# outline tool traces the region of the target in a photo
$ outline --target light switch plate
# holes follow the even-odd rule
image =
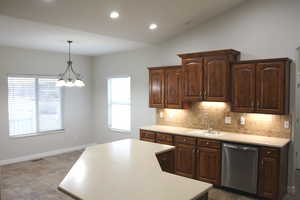
[[[225,124],[231,124],[231,117],[227,116],[226,118],[225,116]]]
[[[284,127],[285,129],[289,129],[289,124],[290,126],[289,121],[284,121]]]
[[[245,125],[246,121],[245,117],[242,116],[240,119],[240,123],[241,125]]]

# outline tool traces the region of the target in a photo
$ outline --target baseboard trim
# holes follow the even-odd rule
[[[296,193],[296,187],[294,186],[288,186],[287,190],[288,194],[293,195]]]
[[[24,156],[16,158],[4,160],[0,160],[0,166],[16,163],[21,162],[28,161],[36,159],[38,159],[51,156],[57,155],[70,152],[84,149],[89,146],[95,145],[97,143],[92,143],[90,144],[82,145],[73,147],[56,150],[52,151],[35,154],[30,155],[26,156]]]

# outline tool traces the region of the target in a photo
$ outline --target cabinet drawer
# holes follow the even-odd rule
[[[261,147],[261,153],[263,154],[260,154],[264,157],[271,157],[276,158],[280,156],[280,150],[278,149],[271,148],[267,148],[263,147],[262,149]]]
[[[221,145],[222,144],[218,141],[213,140],[203,139],[198,138],[198,146],[203,147],[213,148],[220,149]]]
[[[173,141],[173,137],[172,136],[167,134],[157,133],[156,137],[157,141],[162,141],[170,143],[174,142]]]
[[[185,144],[196,145],[196,138],[191,137],[179,136],[175,136],[175,143],[180,143]]]
[[[145,138],[141,137],[140,140],[150,142],[155,143],[155,139],[147,138]]]
[[[150,131],[141,130],[140,133],[140,137],[143,138],[155,139],[155,133]]]

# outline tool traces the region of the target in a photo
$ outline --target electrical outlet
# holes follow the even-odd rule
[[[240,123],[241,125],[245,125],[246,121],[245,117],[242,116],[240,119]]]
[[[231,117],[227,116],[226,118],[225,116],[225,124],[231,124]]]
[[[159,115],[161,119],[162,118],[164,117],[164,113],[161,111]]]
[[[289,121],[284,121],[284,127],[285,129],[289,129],[289,124],[290,126]]]

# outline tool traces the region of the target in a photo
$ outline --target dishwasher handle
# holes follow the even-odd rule
[[[258,150],[259,149],[255,147],[243,146],[235,145],[226,143],[222,145],[226,148],[228,148],[237,150],[248,151],[253,151],[257,152]]]

